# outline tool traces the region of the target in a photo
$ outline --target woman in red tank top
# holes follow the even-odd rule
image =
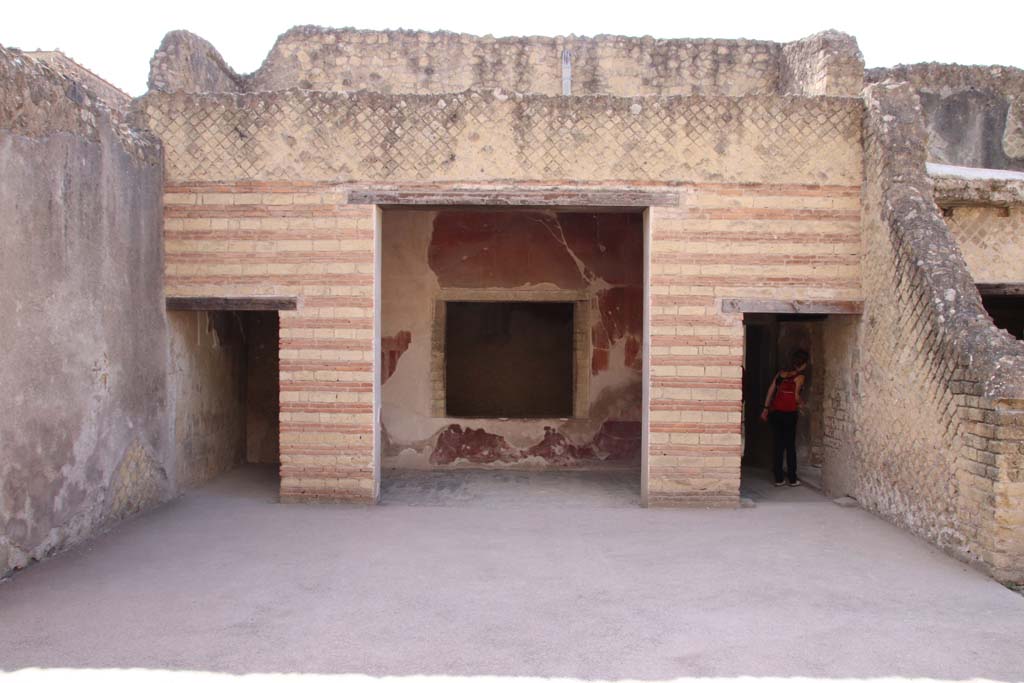
[[[795,435],[801,402],[800,397],[805,381],[805,374],[809,358],[805,350],[796,350],[793,355],[790,367],[777,373],[767,394],[761,419],[772,424],[774,438],[773,461],[773,473],[776,486],[784,486],[786,475],[790,486],[800,486],[797,476]],[[785,473],[783,468],[785,460]]]

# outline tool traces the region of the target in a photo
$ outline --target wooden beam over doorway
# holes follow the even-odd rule
[[[476,187],[441,186],[423,187],[389,186],[354,188],[348,191],[349,204],[373,204],[385,206],[426,206],[449,207],[453,206],[538,207],[595,207],[640,208],[651,206],[679,206],[679,192],[675,190],[658,190],[634,188],[610,188],[563,186],[551,186],[533,187],[520,185]]]
[[[863,301],[824,301],[802,300],[768,300],[746,299],[722,299],[722,311],[726,313],[762,313],[785,314],[826,314],[857,315],[863,313]]]
[[[194,297],[168,296],[166,300],[166,310],[213,311],[292,311],[298,309],[298,296],[264,296],[242,297]]]
[[[982,296],[1024,296],[1024,283],[1018,282],[1012,283],[977,283],[976,285],[979,292]]]

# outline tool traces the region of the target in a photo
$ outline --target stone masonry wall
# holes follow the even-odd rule
[[[167,344],[162,283],[161,189],[163,181],[159,141],[127,126],[87,86],[20,52],[0,48],[0,320],[0,504],[0,575],[44,557],[97,532],[110,523],[166,499],[174,490],[173,450],[165,397]]]
[[[650,209],[651,371],[649,502],[655,504],[738,505],[742,343],[743,331],[739,315],[721,313],[721,297],[845,300],[860,299],[858,220],[861,171],[861,101],[841,98],[546,97],[474,93],[436,96],[290,92],[209,96],[151,93],[140,102],[140,118],[166,145],[165,225],[167,293],[178,295],[296,294],[302,298],[299,311],[281,313],[281,492],[284,500],[373,500],[376,495],[374,464],[374,311],[375,211],[372,205],[350,202],[368,191],[393,190],[442,194],[470,189],[481,193],[567,191],[658,192],[674,201]]]
[[[859,100],[847,98],[745,97],[563,97],[471,92],[448,95],[387,95],[372,93],[292,91],[237,95],[148,94],[140,103],[140,120],[167,143],[166,164],[168,183],[236,181],[300,181],[326,184],[407,182],[434,183],[502,180],[538,182],[697,182],[852,185],[860,183]]]
[[[866,76],[867,82],[880,82],[887,79],[910,83],[918,93],[921,100],[928,137],[929,161],[964,166],[1024,171],[1024,70],[1012,67],[994,66],[967,66],[929,63],[868,70]]]
[[[855,39],[851,36],[835,31],[825,31],[800,40],[785,44],[782,50],[779,91],[786,94],[806,96],[822,95],[831,96],[857,95],[863,87],[864,77],[864,61]]]
[[[829,446],[824,473],[826,487],[833,495],[850,494],[869,508],[959,556],[980,563],[1000,579],[1021,581],[1024,564],[1024,487],[1021,443],[1024,427],[1024,346],[990,323],[966,265],[933,200],[933,187],[925,172],[926,134],[917,95],[908,84],[880,83],[866,90],[865,177],[863,216],[865,312],[860,322],[830,321],[825,333],[833,370],[826,375],[826,439]]]
[[[166,35],[152,58],[148,86],[151,91],[178,90],[189,92],[235,92],[245,88],[245,79],[237,74],[228,66],[219,53],[210,43],[199,37],[186,31],[172,31]]]
[[[124,112],[129,106],[132,98],[127,94],[73,60],[57,49],[56,51],[35,51],[21,54],[45,63],[58,72],[72,81],[85,84],[99,99],[111,109]]]
[[[171,92],[254,92],[292,89],[349,92],[362,90],[393,94],[433,94],[499,89],[512,92],[551,95],[563,95],[563,51],[571,54],[571,95],[722,95],[731,96],[785,94],[857,95],[863,84],[863,61],[853,37],[831,31],[786,45],[764,41],[631,38],[621,36],[569,37],[483,37],[445,32],[399,31],[364,31],[301,26],[280,36],[259,71],[242,78],[234,74],[206,41],[185,32],[169,33],[152,61],[150,89]]]

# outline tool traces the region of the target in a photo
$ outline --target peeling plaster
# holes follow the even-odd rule
[[[589,467],[639,463],[640,451],[641,351],[643,291],[642,218],[638,215],[610,214],[558,214],[552,211],[391,211],[384,212],[382,259],[382,351],[408,337],[408,346],[398,355],[402,361],[382,374],[382,431],[387,435],[382,450],[384,467],[421,468],[440,466]],[[441,292],[462,289],[469,291],[506,291],[589,291],[594,329],[594,357],[600,357],[597,368],[591,357],[590,401],[586,418],[532,419],[474,419],[435,417],[432,413],[431,363],[434,308]],[[634,429],[638,437],[634,440],[614,436]]]

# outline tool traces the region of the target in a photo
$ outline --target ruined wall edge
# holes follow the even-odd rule
[[[845,466],[856,472],[855,482],[846,484],[865,506],[924,536],[950,552],[977,563],[999,579],[1020,581],[1023,577],[1024,536],[1021,532],[1022,468],[1021,437],[1024,433],[1024,345],[994,326],[986,314],[968,268],[934,200],[934,188],[925,170],[926,136],[920,104],[911,85],[889,82],[870,86],[865,92],[864,276],[866,301],[853,368],[854,379],[841,392],[832,387],[832,413],[848,411],[847,426],[833,425],[833,444],[849,443]],[[913,414],[913,420],[899,422],[903,410]],[[913,424],[920,432],[907,432]]]

